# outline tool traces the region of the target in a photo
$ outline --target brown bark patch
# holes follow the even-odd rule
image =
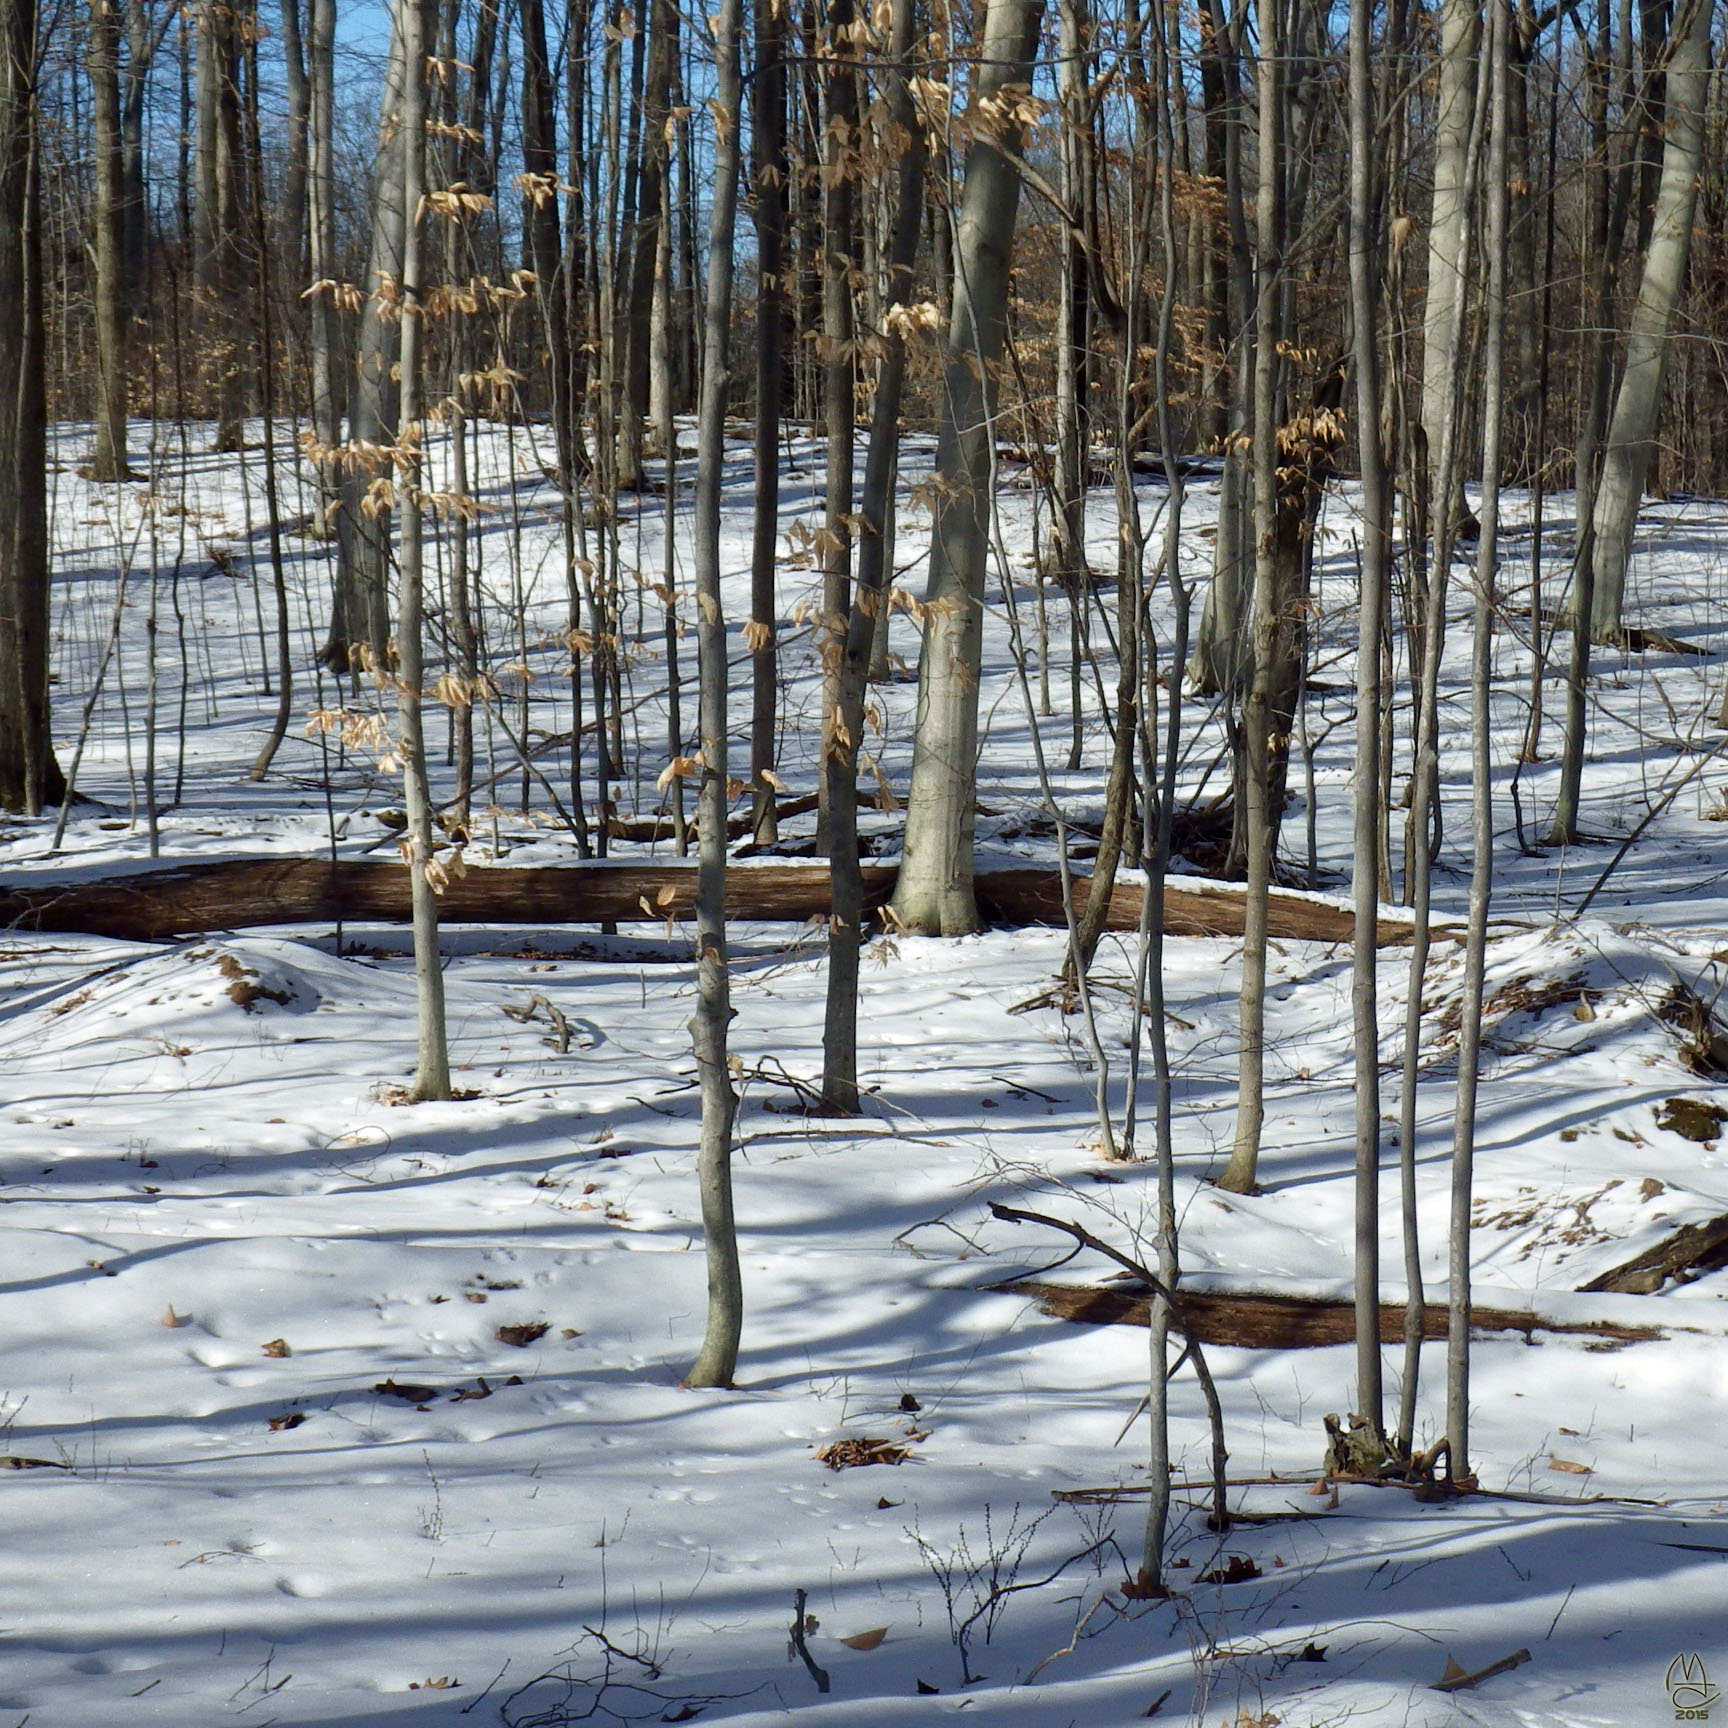
[[[1178,1331],[1205,1344],[1252,1349],[1305,1349],[1348,1343],[1354,1339],[1354,1306],[1345,1301],[1252,1293],[1185,1292],[1172,1323]],[[1038,1280],[1020,1280],[993,1288],[1034,1297],[1045,1314],[1078,1323],[1149,1325],[1148,1296],[1129,1283],[1118,1287],[1058,1285]],[[1616,1344],[1659,1339],[1660,1329],[1602,1320],[1570,1322],[1546,1318],[1531,1311],[1474,1306],[1471,1313],[1473,1331],[1483,1336],[1503,1332],[1580,1334]],[[1380,1341],[1392,1345],[1403,1339],[1404,1305],[1383,1303],[1380,1310]],[[1425,1310],[1423,1336],[1433,1341],[1447,1335],[1447,1312],[1442,1305]]]

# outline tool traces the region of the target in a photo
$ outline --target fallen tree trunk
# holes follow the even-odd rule
[[[90,934],[135,940],[161,940],[253,926],[348,921],[400,922],[411,916],[408,871],[398,862],[368,859],[250,858],[213,861],[85,881],[45,876],[0,886],[0,927],[41,932]],[[478,867],[451,879],[440,899],[441,922],[548,926],[574,923],[655,922],[692,916],[696,876],[694,864],[604,860],[527,869]],[[825,918],[829,910],[829,872],[821,865],[751,864],[728,872],[727,915],[734,919],[801,922]],[[976,880],[979,911],[988,922],[1012,926],[1063,923],[1061,884],[1054,871],[1020,868],[979,872]],[[1240,891],[1195,879],[1166,887],[1165,932],[1175,936],[1240,936],[1245,898]],[[1274,892],[1269,933],[1284,939],[1343,943],[1351,937],[1351,912],[1315,899]],[[1117,883],[1111,893],[1106,927],[1119,932],[1138,929],[1143,890],[1137,883]],[[864,865],[865,909],[875,912],[891,898],[897,874],[895,865]],[[1378,927],[1382,946],[1408,940],[1407,923],[1387,918]],[[1085,878],[1075,882],[1077,910],[1085,896]]]
[[[1728,1216],[1721,1216],[1701,1223],[1685,1225],[1653,1247],[1578,1287],[1582,1293],[1654,1294],[1671,1278],[1680,1281],[1728,1265]]]
[[[1236,1294],[1183,1291],[1173,1323],[1182,1334],[1204,1344],[1255,1349],[1301,1349],[1351,1343],[1355,1337],[1353,1302],[1250,1293]],[[990,1288],[1034,1297],[1046,1315],[1084,1324],[1148,1325],[1148,1297],[1142,1289],[1060,1285],[1037,1280],[1019,1280]],[[1606,1321],[1566,1322],[1540,1316],[1531,1311],[1472,1306],[1472,1329],[1480,1335],[1512,1331],[1528,1337],[1538,1331],[1587,1335],[1618,1343],[1655,1340],[1664,1335],[1657,1328]],[[1404,1305],[1383,1303],[1380,1310],[1381,1342],[1395,1344],[1403,1339]],[[1433,1341],[1446,1338],[1448,1317],[1442,1306],[1424,1312],[1424,1337]]]

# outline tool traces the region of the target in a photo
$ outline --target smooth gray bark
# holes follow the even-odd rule
[[[1239,817],[1246,841],[1245,923],[1241,963],[1237,1108],[1232,1152],[1218,1185],[1245,1194],[1255,1189],[1264,1113],[1264,1028],[1268,906],[1276,828],[1271,807],[1275,683],[1285,656],[1282,639],[1292,626],[1279,602],[1277,552],[1279,454],[1277,447],[1276,384],[1279,360],[1283,222],[1282,137],[1284,131],[1281,0],[1267,0],[1261,9],[1259,54],[1256,69],[1260,147],[1259,180],[1256,195],[1256,269],[1258,288],[1254,335],[1252,478],[1255,541],[1253,599],[1250,629],[1253,669],[1240,723],[1243,735],[1242,810]]]
[[[1483,416],[1481,519],[1473,592],[1470,701],[1472,776],[1472,863],[1464,967],[1450,1185],[1446,1426],[1449,1474],[1455,1484],[1469,1485],[1469,1405],[1471,1252],[1473,1169],[1487,926],[1493,879],[1493,815],[1492,654],[1495,623],[1507,281],[1509,0],[1491,0],[1492,126],[1488,186],[1486,335],[1482,386]]]
[[[971,138],[955,226],[953,307],[945,354],[943,418],[939,436],[933,525],[904,857],[894,901],[896,918],[909,930],[954,936],[980,927],[973,886],[973,846],[983,594],[988,551],[997,373],[1006,335],[1010,266],[1021,178],[1017,162],[1024,126],[1002,94],[1005,85],[1030,85],[1043,0],[994,0],[986,15],[979,67],[968,115]]]
[[[1438,492],[1440,428],[1452,409],[1462,362],[1467,295],[1466,234],[1471,202],[1471,172],[1481,26],[1481,0],[1442,0],[1433,189],[1428,232],[1428,278],[1423,317],[1424,337],[1421,418],[1430,451],[1429,504],[1436,520],[1445,513],[1448,528],[1464,518],[1461,469],[1449,477],[1451,497],[1443,501]]]
[[[1242,95],[1238,38],[1240,22],[1227,19],[1223,0],[1208,0],[1211,29],[1202,41],[1201,73],[1208,100],[1206,161],[1209,173],[1223,180],[1229,241],[1223,289],[1212,316],[1221,349],[1234,352],[1223,474],[1220,487],[1211,577],[1205,596],[1191,672],[1200,693],[1223,693],[1234,708],[1241,700],[1248,658],[1247,631],[1253,562],[1248,523],[1250,508],[1248,462],[1245,446],[1251,416],[1252,348],[1248,338],[1254,303],[1253,267],[1248,235],[1242,152],[1246,113]]]
[[[406,94],[400,5],[393,10],[392,37],[380,107],[377,150],[372,175],[372,224],[365,293],[349,397],[348,434],[351,449],[382,445],[392,436],[397,418],[397,379],[400,327],[386,298],[388,289],[402,280],[405,222],[398,137]],[[330,631],[323,652],[326,664],[336,672],[357,669],[364,663],[382,669],[389,661],[388,514],[369,505],[368,492],[379,473],[358,453],[344,466],[337,519],[340,553]]]
[[[1381,655],[1390,555],[1391,503],[1380,433],[1379,294],[1379,228],[1374,166],[1375,103],[1370,54],[1373,0],[1352,0],[1349,21],[1349,279],[1356,432],[1361,478],[1363,528],[1356,678],[1357,752],[1353,773],[1353,887],[1354,941],[1352,987],[1355,1093],[1355,1286],[1357,1381],[1356,1409],[1379,1430],[1383,1427],[1379,1317],[1379,1182],[1381,1155],[1378,971]]]
[[[691,1025],[701,1092],[699,1177],[708,1280],[708,1304],[704,1343],[684,1382],[691,1387],[726,1387],[733,1382],[741,1334],[743,1302],[730,1164],[737,1100],[727,1064],[728,1029],[732,1017],[727,970],[725,901],[728,795],[727,638],[721,599],[720,511],[725,449],[727,351],[734,280],[734,240],[743,102],[740,62],[741,0],[723,0],[715,25],[717,131],[704,317],[706,326],[699,397],[693,547],[696,586],[700,732],[699,861],[696,914],[698,999]]]
[[[1629,331],[1626,359],[1603,447],[1593,526],[1595,576],[1590,628],[1597,641],[1618,641],[1621,632],[1627,566],[1660,415],[1674,319],[1688,267],[1703,148],[1712,8],[1710,0],[1683,0],[1666,75],[1665,137],[1648,249]]]
[[[451,1091],[434,873],[435,865],[423,711],[424,694],[423,643],[424,584],[420,380],[422,333],[421,233],[426,99],[426,0],[396,0],[393,27],[400,38],[404,71],[399,133],[394,141],[399,157],[398,184],[404,213],[400,342],[400,385],[396,433],[399,537],[400,605],[396,635],[399,666],[397,689],[407,823],[404,839],[411,879],[413,951],[417,994],[417,1067],[410,1094],[414,1101],[449,1099]]]

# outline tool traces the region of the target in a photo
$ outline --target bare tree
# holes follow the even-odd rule
[[[1626,570],[1661,411],[1674,320],[1688,268],[1703,151],[1705,110],[1708,87],[1712,0],[1681,0],[1669,44],[1660,175],[1651,215],[1648,247],[1628,338],[1625,364],[1604,444],[1593,521],[1594,593],[1589,625],[1597,641],[1612,642],[1621,638]]]
[[[752,698],[750,771],[753,801],[753,836],[759,844],[778,839],[775,762],[777,743],[776,569],[779,556],[780,425],[785,373],[784,341],[788,298],[785,280],[789,166],[787,154],[785,40],[789,8],[759,3],[754,9],[755,76],[752,81],[752,170],[757,271],[755,367],[754,502],[750,620],[746,637],[751,656]]]
[[[1447,529],[1454,528],[1464,517],[1461,471],[1447,476],[1453,497],[1438,497],[1441,424],[1452,410],[1463,356],[1466,301],[1466,225],[1469,220],[1482,7],[1481,0],[1442,0],[1432,201],[1428,229],[1428,281],[1425,301],[1421,422],[1429,450],[1428,492],[1432,511],[1448,515]]]
[[[65,783],[54,756],[49,731],[49,551],[46,508],[46,418],[38,163],[36,132],[37,14],[36,0],[5,0],[0,6],[0,325],[14,334],[12,386],[0,395],[0,709],[0,809],[32,815],[65,797]]]
[[[1283,0],[1267,0],[1261,10],[1256,74],[1260,153],[1256,205],[1255,262],[1257,289],[1254,336],[1252,464],[1255,544],[1251,624],[1251,677],[1240,723],[1243,734],[1240,827],[1246,841],[1245,921],[1241,965],[1237,1112],[1233,1148],[1219,1185],[1236,1192],[1250,1193],[1256,1185],[1264,1106],[1265,988],[1268,904],[1277,827],[1273,812],[1276,688],[1293,622],[1280,591],[1277,552],[1280,461],[1276,390],[1283,333],[1279,314],[1285,217],[1283,142],[1284,121]]]
[[[400,40],[404,74],[397,150],[403,229],[399,361],[400,383],[394,444],[399,502],[400,606],[396,634],[399,669],[396,685],[407,822],[404,839],[411,884],[414,964],[417,992],[417,1065],[410,1095],[415,1102],[449,1099],[451,1091],[442,970],[438,936],[437,886],[423,712],[424,557],[423,549],[421,357],[424,310],[421,233],[425,190],[424,163],[426,105],[426,0],[395,0],[393,27]]]
[[[1026,116],[1013,86],[1029,86],[1043,0],[996,0],[987,13],[966,129],[970,140],[955,230],[953,308],[944,361],[944,391],[913,762],[902,866],[895,891],[894,912],[907,929],[953,936],[977,929],[979,921],[973,886],[973,842],[984,582],[988,549],[998,367],[1005,340],[1012,250],[1021,177],[1018,156]]]
[[[95,316],[98,352],[98,409],[91,479],[112,482],[132,479],[126,449],[128,396],[127,333],[128,316],[125,291],[125,193],[119,69],[121,22],[117,0],[90,0],[88,62],[92,88],[96,199],[94,212]]]
[[[216,449],[229,452],[242,447],[244,418],[250,394],[249,309],[243,253],[245,180],[241,85],[245,46],[256,27],[255,0],[200,0],[197,21],[196,193],[193,211],[194,272],[209,363],[213,368],[217,410]]]
[[[735,1372],[742,1325],[743,1302],[731,1178],[732,1133],[737,1104],[727,1060],[730,1002],[726,954],[726,893],[728,788],[727,647],[720,588],[720,510],[725,451],[726,392],[743,98],[740,52],[742,0],[724,0],[714,24],[716,67],[714,185],[711,207],[702,376],[699,403],[693,560],[696,575],[700,750],[697,945],[698,1000],[691,1026],[698,1067],[702,1107],[699,1176],[708,1272],[708,1306],[704,1343],[684,1383],[696,1387],[729,1387]]]
[[[1470,698],[1472,779],[1472,862],[1462,996],[1450,1190],[1446,1428],[1449,1474],[1455,1485],[1474,1485],[1469,1465],[1469,1398],[1472,1196],[1487,927],[1494,871],[1492,691],[1491,686],[1496,601],[1507,277],[1509,50],[1511,0],[1490,0],[1491,123],[1486,250],[1488,269],[1483,385],[1481,526],[1473,588]]]
[[[401,158],[398,140],[407,80],[400,29],[401,6],[394,7],[391,42],[380,103],[380,117],[371,182],[371,232],[364,300],[349,390],[348,431],[350,454],[345,460],[337,515],[340,554],[324,660],[332,670],[348,671],[365,662],[382,671],[390,659],[388,583],[389,541],[388,512],[363,452],[387,443],[396,425],[400,328],[394,299],[402,277],[406,214],[402,201]]]
[[[1354,770],[1353,856],[1354,940],[1352,989],[1355,1089],[1355,1294],[1358,1391],[1356,1409],[1378,1430],[1383,1426],[1379,1324],[1379,1179],[1381,1155],[1378,964],[1381,707],[1381,652],[1390,557],[1391,507],[1380,425],[1379,303],[1379,229],[1373,146],[1376,118],[1371,59],[1373,0],[1351,0],[1348,43],[1349,169],[1349,272],[1356,435],[1361,476],[1363,526],[1356,668],[1357,746]]]

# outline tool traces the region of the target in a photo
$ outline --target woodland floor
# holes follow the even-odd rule
[[[453,926],[446,979],[460,1102],[394,1106],[413,1059],[413,986],[400,927],[312,925],[149,943],[11,931],[0,950],[0,1452],[7,1455],[0,1728],[677,1720],[1104,1728],[1133,1721],[1591,1728],[1664,1719],[1672,1658],[1694,1651],[1728,1684],[1728,1315],[1722,1271],[1637,1296],[1578,1289],[1728,1203],[1723,1150],[1675,1131],[1672,1097],[1728,1107],[1728,1091],[1687,1065],[1675,994],[1713,1003],[1728,974],[1728,767],[1709,761],[1638,838],[1583,918],[1571,914],[1636,823],[1722,739],[1711,725],[1728,671],[1728,506],[1689,499],[1649,507],[1633,564],[1633,622],[1706,649],[1598,658],[1585,822],[1604,844],[1526,852],[1552,808],[1562,684],[1550,677],[1540,761],[1514,773],[1529,702],[1528,504],[1513,498],[1496,666],[1498,860],[1472,1254],[1477,1302],[1569,1323],[1655,1329],[1639,1340],[1538,1329],[1487,1334],[1475,1347],[1474,1460],[1486,1496],[1435,1505],[1369,1485],[1313,1498],[1327,1413],[1350,1408],[1350,1346],[1213,1345],[1232,1461],[1245,1509],[1295,1516],[1213,1533],[1184,1489],[1174,1600],[1126,1604],[1115,1590],[1139,1548],[1140,1502],[1068,1503],[1054,1493],[1142,1480],[1145,1331],[1066,1323],[999,1285],[1048,1265],[1052,1243],[989,1217],[992,1200],[1069,1215],[1129,1249],[1147,1240],[1152,1169],[1101,1163],[1080,1025],[1044,1005],[1064,943],[1050,928],[872,943],[860,1011],[868,1116],[852,1124],[804,1118],[781,1076],[817,1073],[824,978],[819,934],[799,925],[738,926],[731,970],[746,1085],[735,1171],[749,1310],[737,1391],[680,1391],[703,1318],[688,930]],[[390,853],[391,777],[300,730],[342,694],[309,674],[273,775],[245,779],[276,704],[259,676],[271,578],[259,456],[209,457],[197,428],[151,449],[149,487],[93,488],[75,475],[87,441],[68,429],[55,476],[57,741],[68,763],[113,619],[120,645],[96,696],[62,851],[49,819],[0,827],[5,886],[70,882],[150,867],[145,773],[155,775],[162,861]],[[1274,952],[1264,1191],[1243,1199],[1213,1190],[1232,1124],[1237,951],[1230,939],[1173,938],[1167,950],[1184,1267],[1196,1291],[1347,1298],[1352,1162],[1348,949],[1291,940]],[[552,501],[526,437],[484,437],[486,614],[512,730],[566,731],[563,568]],[[1320,553],[1315,665],[1283,846],[1291,880],[1339,893],[1348,873],[1355,528],[1348,493],[1329,506]],[[992,602],[979,845],[998,864],[1052,862],[1006,608]],[[1418,1156],[1428,1298],[1442,1301],[1459,956],[1442,944],[1428,973]],[[814,571],[792,538],[781,600],[790,647],[782,772],[795,794],[814,789]],[[658,602],[632,596],[628,807],[647,814],[667,754]],[[507,739],[492,730],[498,791],[469,863],[559,864],[573,849],[538,785],[525,815]],[[1442,913],[1464,906],[1466,596],[1461,568],[1448,673]],[[1131,938],[1107,938],[1098,997],[1118,1114],[1127,1078]],[[1006,474],[1003,511],[1019,625],[1036,641],[1035,496]],[[310,668],[323,624],[327,548],[287,540],[297,664]],[[744,443],[729,468],[724,562],[740,657],[751,489]],[[1088,672],[1082,769],[1053,778],[1071,814],[1098,810],[1107,744]],[[914,688],[880,687],[875,759],[904,794]],[[1181,1481],[1204,1477],[1209,1441],[1188,1372],[1173,1382]],[[663,576],[659,497],[626,518],[622,555],[650,584]],[[1052,594],[1049,759],[1067,751],[1066,611]],[[1187,775],[1208,798],[1225,783],[1218,716],[1196,706]],[[817,446],[788,445],[787,526],[816,523]],[[1394,1065],[1408,979],[1400,949],[1382,953],[1384,1056]],[[840,1440],[892,1440],[902,1463],[830,1471],[815,1454]],[[805,1590],[827,1697],[787,1650],[795,1590]],[[1201,479],[1188,497],[1183,564],[1202,575],[1214,490]],[[1431,1690],[1451,1658],[1472,1672],[1523,1649],[1530,1661],[1452,1695]],[[914,505],[899,539],[900,582],[919,593],[927,517]],[[1549,501],[1549,586],[1566,568],[1569,499]],[[1438,1430],[1442,1345],[1426,1361],[1419,1438]],[[1093,562],[1113,563],[1112,504],[1092,498]],[[1405,1295],[1389,1190],[1385,1299]],[[899,815],[867,816],[875,854],[892,857]],[[1111,1268],[1079,1259],[1056,1277],[1101,1284]],[[916,625],[898,614],[894,650],[915,664]],[[910,442],[906,484],[928,472],[930,446]],[[996,1583],[1016,1590],[954,1638]]]

